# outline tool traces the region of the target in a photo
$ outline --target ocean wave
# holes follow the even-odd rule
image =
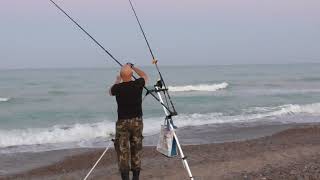
[[[11,99],[9,98],[4,98],[0,97],[0,102],[7,102]]]
[[[267,117],[272,116],[279,116],[293,114],[297,114],[304,113],[314,115],[320,115],[320,103],[315,103],[311,104],[300,105],[296,104],[288,104],[280,106],[274,107],[256,107],[252,109],[247,111],[248,112],[257,112],[256,117],[259,118]]]
[[[100,123],[86,124],[75,124],[71,126],[59,126],[59,125],[49,128],[32,128],[26,129],[4,130],[0,130],[0,147],[16,146],[21,145],[34,145],[43,144],[58,143],[73,142],[84,141],[92,139],[99,137],[107,137],[108,133],[112,133],[114,128],[113,124],[106,122],[98,122]]]
[[[295,104],[291,104],[280,106],[279,106],[281,109],[271,114],[273,115],[280,115],[291,114],[304,113],[311,114],[315,114],[319,115],[320,113],[320,103],[312,103],[314,104],[299,105]]]
[[[97,139],[104,139],[111,138],[114,133],[115,127],[115,122],[107,121],[88,124],[76,124],[69,126],[56,125],[56,126],[49,128],[33,128],[27,129],[5,130],[0,130],[0,147],[5,147],[27,145],[32,145],[76,142],[81,147],[90,147],[90,141]],[[228,115],[221,113],[208,113],[202,114],[198,113],[190,114],[181,114],[174,118],[175,123],[178,127],[195,126],[210,124],[214,124],[235,123],[244,122],[248,123],[270,118],[299,114],[316,115],[320,115],[320,103],[315,103],[313,104],[300,105],[294,104],[290,104],[274,107],[258,107],[254,108],[254,112],[252,109],[244,110],[243,114],[235,115]],[[144,119],[144,135],[147,136],[158,133],[160,129],[160,125],[163,121],[163,117],[156,117],[152,118],[148,118]],[[295,121],[288,118],[279,118],[280,121],[288,122],[288,119],[295,123]]]
[[[195,85],[177,86],[169,86],[169,91],[176,92],[193,91],[215,91],[227,88],[229,85],[228,83],[224,82],[223,83],[217,84],[203,84]]]

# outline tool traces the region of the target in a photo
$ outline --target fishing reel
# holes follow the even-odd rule
[[[163,88],[163,84],[161,80],[159,79],[154,86],[155,90],[157,91],[155,92],[168,91],[168,88]]]
[[[158,80],[155,84],[153,89],[150,89],[147,91],[145,96],[149,95],[151,93],[156,92],[154,93],[163,92],[167,92],[168,90],[168,88],[164,88],[163,85],[162,81],[160,80]]]
[[[168,88],[164,86],[163,82],[160,78],[155,84],[153,89],[149,89],[146,93],[143,99],[145,99],[145,97],[152,93],[157,93],[157,94],[161,100],[161,103],[165,108],[169,114],[168,113],[166,119],[171,119],[172,115],[173,116],[179,115],[178,114],[175,109],[172,102],[168,92]],[[164,97],[164,99],[166,104],[165,106],[164,102],[162,98],[162,94]],[[171,109],[168,109],[169,108]]]

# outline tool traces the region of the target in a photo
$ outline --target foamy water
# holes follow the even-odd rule
[[[9,98],[4,98],[0,97],[0,102],[7,102],[11,99]]]
[[[223,83],[215,84],[204,84],[194,85],[176,86],[170,86],[168,87],[169,91],[176,92],[194,91],[212,91],[210,92],[221,90],[226,88],[230,85],[228,83],[224,82]]]
[[[21,145],[50,144],[55,143],[78,142],[89,141],[98,138],[111,138],[114,133],[115,122],[103,121],[103,122],[88,124],[77,124],[70,126],[59,125],[49,128],[34,128],[24,129],[4,130],[0,130],[0,147],[16,146]],[[314,103],[316,104],[297,105],[291,104],[274,107],[260,107],[261,111],[253,114],[251,113],[232,116],[225,115],[221,113],[211,113],[201,114],[197,113],[193,114],[183,114],[174,118],[176,125],[180,127],[191,126],[196,126],[208,124],[215,124],[232,123],[258,121],[262,119],[279,117],[284,116],[292,116],[297,114],[314,115],[320,115],[320,103]],[[144,135],[146,136],[158,133],[160,129],[160,125],[163,121],[163,117],[156,118],[148,118],[144,120]],[[284,121],[288,122],[287,117]],[[250,110],[246,111],[250,112]]]

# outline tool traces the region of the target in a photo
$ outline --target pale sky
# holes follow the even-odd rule
[[[315,0],[133,0],[150,42],[161,65],[202,65],[237,64],[258,64],[320,62],[320,0]],[[0,69],[13,68],[43,68],[98,67],[108,67],[116,64],[106,55],[84,34],[80,31],[60,12],[47,0],[0,0]],[[55,0],[60,5],[112,53],[117,58],[123,62],[130,61],[140,65],[150,65],[151,58],[133,15],[127,0]]]

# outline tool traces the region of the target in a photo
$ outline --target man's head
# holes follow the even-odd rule
[[[127,65],[123,65],[121,69],[120,74],[121,77],[124,82],[129,81],[131,81],[133,73],[133,71],[130,65],[126,64]]]

